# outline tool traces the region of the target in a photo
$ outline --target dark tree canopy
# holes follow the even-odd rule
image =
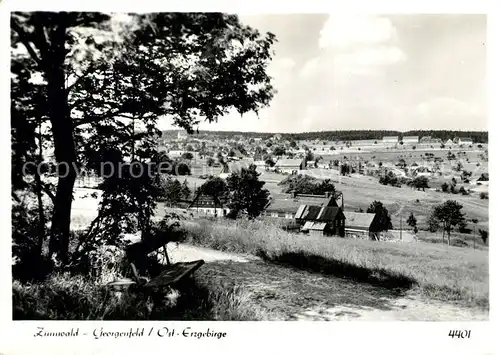
[[[237,16],[219,13],[175,13],[129,14],[127,21],[115,22],[109,15],[97,13],[57,12],[17,13],[11,15],[12,78],[13,176],[13,188],[23,188],[18,167],[25,161],[33,158],[35,127],[43,122],[51,123],[46,139],[53,148],[56,162],[71,167],[87,164],[96,159],[96,152],[119,150],[123,160],[144,162],[151,161],[156,149],[155,137],[162,133],[155,127],[159,117],[170,117],[175,124],[191,133],[201,120],[213,122],[233,109],[240,113],[255,112],[268,105],[274,94],[266,69],[271,59],[275,36],[270,33],[264,34],[240,22]],[[70,168],[69,174],[58,179],[55,193],[51,192],[49,187],[44,190],[54,201],[49,254],[56,254],[64,264],[68,261],[68,255],[72,194],[77,172]],[[124,185],[115,179],[114,191],[109,183],[105,200],[110,204]],[[29,80],[34,77],[42,78],[35,84]]]
[[[465,222],[465,214],[461,211],[463,207],[461,204],[456,201],[452,200],[447,201],[434,207],[431,216],[431,220],[438,221],[441,225],[443,229],[443,238],[446,231],[448,235],[448,244],[451,245],[451,229],[454,227],[459,226]]]
[[[240,172],[234,172],[227,178],[227,185],[229,192],[229,198],[230,202],[229,206],[231,210],[231,215],[236,216],[240,213],[243,212],[247,214],[249,218],[254,218],[260,215],[265,209],[268,204],[270,194],[268,190],[263,188],[266,182],[258,180],[259,174],[256,170],[256,166],[251,164],[249,168],[242,168]]]
[[[386,231],[393,228],[390,216],[387,209],[382,202],[378,201],[373,201],[371,205],[368,208],[366,212],[375,214],[374,221],[374,232]]]

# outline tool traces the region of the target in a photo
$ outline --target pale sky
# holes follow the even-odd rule
[[[275,56],[268,70],[278,91],[269,108],[262,110],[258,118],[253,114],[240,115],[236,113],[220,118],[218,123],[201,123],[198,129],[265,132],[300,132],[330,130],[383,129],[403,131],[417,129],[487,130],[486,39],[486,15],[383,15],[355,16],[319,14],[240,15],[241,21],[264,32],[269,31],[275,34],[279,42],[274,46]],[[167,118],[160,121],[161,129],[172,129]]]

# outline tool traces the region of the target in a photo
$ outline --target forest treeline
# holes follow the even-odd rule
[[[292,133],[281,133],[283,139],[292,140],[309,140],[344,141],[376,139],[382,140],[384,136],[397,136],[400,138],[404,136],[418,136],[420,137],[427,136],[444,140],[452,139],[456,137],[467,138],[471,138],[474,143],[488,143],[488,131],[469,131],[447,130],[415,130],[404,132],[385,130],[340,130],[338,131],[326,131],[314,132]],[[198,138],[202,138],[217,137],[227,139],[233,138],[235,136],[241,136],[245,138],[259,138],[266,139],[275,135],[277,133],[246,132],[228,131],[200,131],[193,134]],[[163,137],[176,137],[177,131],[163,131]]]

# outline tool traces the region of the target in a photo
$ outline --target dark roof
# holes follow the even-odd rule
[[[295,215],[295,219],[299,219],[309,221],[314,221],[323,222],[332,221],[338,219],[338,218],[343,219],[345,218],[340,207],[322,206],[317,206],[301,205],[298,209]]]
[[[216,207],[221,207],[227,202],[226,199],[222,198],[218,198],[198,193],[193,200],[189,205],[188,208],[199,207],[204,207],[208,206],[213,207],[218,206]]]
[[[302,205],[308,205],[322,207],[320,206],[324,206],[339,207],[335,199],[325,197],[324,195],[313,195],[297,194],[295,198],[292,198],[288,195],[283,195],[273,199],[270,202],[270,204],[267,210],[270,212],[275,212],[296,213],[297,209]]]

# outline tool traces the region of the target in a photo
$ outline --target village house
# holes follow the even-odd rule
[[[419,136],[403,136],[402,140],[403,142],[403,144],[418,144],[419,142]]]
[[[462,137],[458,139],[458,144],[463,145],[471,145],[473,144],[473,140],[470,138],[462,138]]]
[[[295,215],[295,221],[301,225],[301,231],[312,235],[325,236],[331,236],[336,235],[342,237],[345,235],[345,217],[341,207],[339,207],[334,197],[332,196],[322,205],[300,205]]]
[[[358,147],[367,146],[373,146],[373,145],[378,143],[379,142],[375,139],[371,139],[367,140],[355,140],[351,141],[351,143],[352,145]]]
[[[276,162],[275,167],[275,169],[282,173],[291,174],[297,173],[300,170],[306,170],[307,166],[306,165],[305,159],[280,159]]]
[[[434,145],[438,146],[439,145],[442,143],[441,139],[437,138],[433,138],[430,136],[424,136],[420,139],[419,144],[419,145],[423,145],[427,146]]]
[[[374,221],[375,215],[374,213],[348,212],[344,211],[345,219],[345,235],[349,237],[361,238],[368,239],[374,239],[376,234]]]
[[[187,210],[195,212],[201,214],[209,216],[220,217],[224,217],[229,213],[230,209],[226,205],[227,201],[214,197],[198,193],[193,200],[188,204]]]
[[[444,146],[448,148],[450,147],[454,147],[458,144],[453,141],[454,140],[448,139],[444,145],[446,145]]]
[[[382,140],[382,143],[387,144],[397,144],[399,141],[399,137],[397,136],[384,136]]]

